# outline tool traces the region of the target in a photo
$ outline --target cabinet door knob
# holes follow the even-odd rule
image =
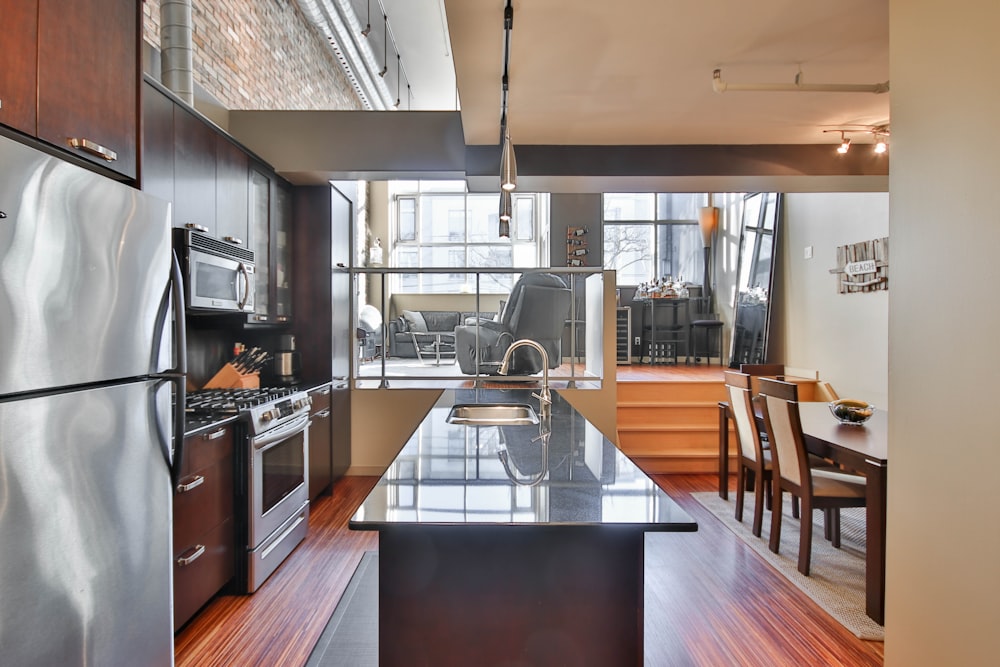
[[[245,242],[243,240],[237,237],[231,236],[226,236],[222,238],[228,242],[237,245],[241,245]]]
[[[110,149],[88,139],[71,137],[67,140],[71,147],[101,158],[109,162],[117,160],[117,153]]]
[[[176,562],[178,566],[183,567],[192,563],[204,554],[206,549],[205,545],[199,544],[185,552],[184,555],[177,558]]]
[[[209,232],[208,231],[208,227],[194,223],[187,223],[183,226],[187,229],[205,233]]]

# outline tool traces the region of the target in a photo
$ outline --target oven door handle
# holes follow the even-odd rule
[[[310,420],[309,414],[305,413],[284,425],[270,430],[261,435],[253,439],[253,447],[257,450],[262,450],[301,432],[305,431],[309,424]]]

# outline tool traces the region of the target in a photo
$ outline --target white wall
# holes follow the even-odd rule
[[[891,134],[890,205],[889,410],[890,450],[885,664],[889,666],[994,665],[1000,652],[1000,525],[996,476],[1000,466],[1000,443],[997,434],[997,332],[1000,328],[1000,187],[1000,95],[995,68],[1000,59],[1000,3],[971,0],[890,0]]]
[[[781,280],[776,302],[782,305],[772,328],[772,357],[783,361],[786,366],[818,370],[821,379],[830,382],[840,396],[863,399],[885,409],[888,405],[888,291],[838,294],[838,276],[828,271],[836,267],[836,247],[888,236],[888,193],[834,193],[829,194],[789,194],[785,196],[784,226],[781,230]],[[893,283],[893,244],[889,239],[890,291]],[[813,258],[804,259],[804,248],[813,248]]]

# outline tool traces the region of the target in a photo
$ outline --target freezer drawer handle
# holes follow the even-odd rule
[[[191,481],[180,481],[176,487],[176,493],[182,493],[190,491],[204,483],[205,479],[204,476],[198,475],[188,478]]]
[[[224,436],[226,432],[226,428],[221,428],[211,433],[206,434],[202,437],[207,440],[212,440],[217,439]]]
[[[116,161],[118,156],[116,152],[97,143],[85,138],[77,138],[73,137],[68,139],[69,145],[73,148],[86,152],[110,162]]]
[[[203,545],[199,544],[185,552],[185,554],[177,558],[176,562],[178,566],[183,567],[191,564],[205,553],[206,547]]]

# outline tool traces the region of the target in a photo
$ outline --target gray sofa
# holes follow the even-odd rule
[[[456,327],[470,319],[475,320],[478,316],[475,312],[455,311],[413,311],[403,310],[400,316],[390,321],[388,329],[390,357],[417,358],[417,352],[414,346],[411,332],[424,333],[445,333],[454,334]],[[483,312],[478,317],[490,319],[494,317],[495,313],[487,313]]]

